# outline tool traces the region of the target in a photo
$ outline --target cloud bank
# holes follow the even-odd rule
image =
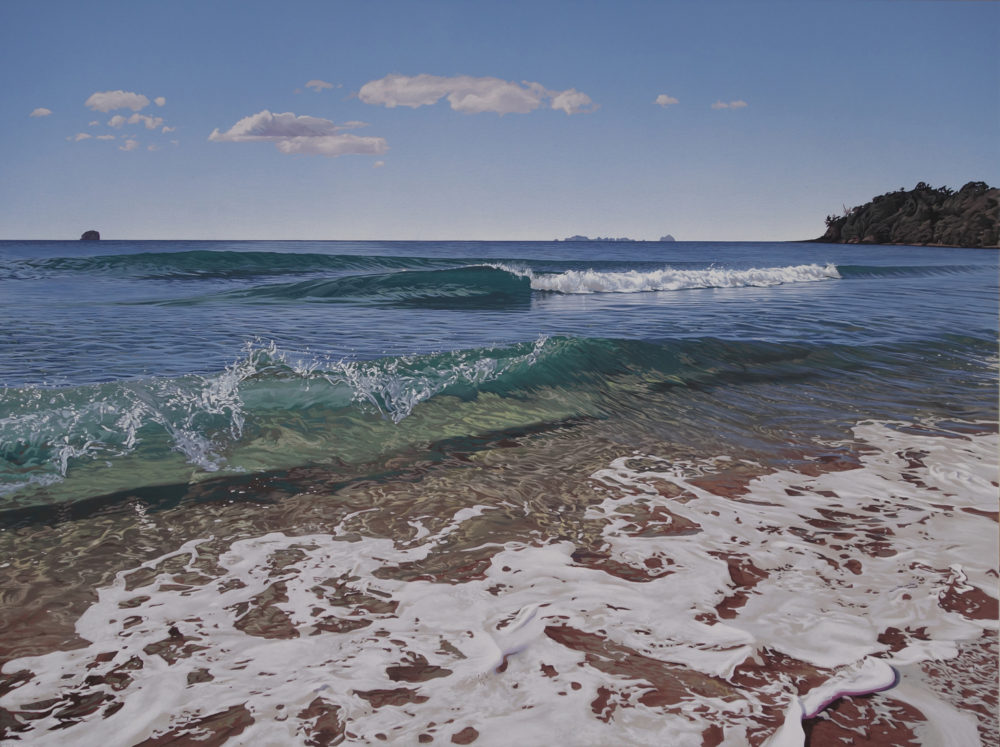
[[[597,107],[587,95],[574,89],[555,91],[547,89],[539,83],[524,81],[520,84],[492,77],[455,76],[447,77],[424,74],[413,76],[392,74],[369,82],[360,89],[358,96],[364,103],[392,108],[399,106],[417,107],[434,104],[446,96],[452,110],[469,114],[492,112],[502,115],[510,113],[529,113],[548,101],[550,108],[564,111],[567,115],[594,111]]]
[[[352,154],[371,155],[380,155],[389,150],[385,139],[380,137],[361,137],[340,132],[344,128],[326,119],[304,115],[298,116],[290,112],[276,114],[265,110],[256,114],[243,118],[224,133],[215,128],[209,137],[211,142],[273,142],[279,151],[286,154],[303,154],[333,157]]]
[[[667,106],[679,103],[679,100],[666,94],[659,94],[654,101],[654,103],[662,107],[666,108]]]
[[[138,111],[149,105],[150,101],[146,96],[132,92],[120,90],[115,91],[95,92],[85,101],[85,106],[96,111],[107,112],[119,109],[130,109],[134,111]]]
[[[711,109],[735,109],[744,108],[748,106],[747,102],[743,100],[738,100],[726,102],[719,100],[711,105]]]
[[[49,108],[40,107],[33,110],[29,115],[31,117],[43,117],[51,115],[53,113]]]

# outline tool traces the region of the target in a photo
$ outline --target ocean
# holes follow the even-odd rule
[[[997,744],[998,450],[998,257],[996,251],[800,243],[560,242],[0,241],[0,737],[5,745],[328,744],[636,745],[887,744]]]

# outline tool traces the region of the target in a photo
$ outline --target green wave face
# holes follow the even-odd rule
[[[563,427],[583,419],[621,422],[622,434],[651,433],[660,439],[747,432],[738,412],[758,412],[766,422],[772,397],[789,397],[784,383],[794,380],[801,407],[782,407],[808,423],[855,411],[868,412],[883,400],[884,386],[870,371],[905,369],[926,354],[925,346],[880,348],[727,341],[705,338],[660,343],[596,338],[540,338],[537,342],[424,355],[336,361],[295,359],[272,346],[251,348],[218,375],[124,381],[56,389],[29,387],[5,389],[0,405],[0,503],[4,508],[62,502],[146,485],[185,483],[215,474],[283,469],[309,464],[357,465],[403,453],[425,453],[429,444],[515,429]],[[898,389],[896,397],[921,402],[928,387],[959,390],[991,383],[992,343],[974,337],[941,342],[938,355],[955,373],[943,386],[936,372],[909,374],[909,388]],[[757,427],[761,434],[790,427],[776,421]]]
[[[240,299],[256,302],[359,302],[372,305],[385,305],[434,309],[452,309],[472,308],[481,309],[504,308],[530,305],[531,288],[529,280],[506,271],[486,266],[473,266],[460,268],[411,271],[351,276],[331,279],[319,279],[287,284],[275,284],[225,294],[226,299]]]

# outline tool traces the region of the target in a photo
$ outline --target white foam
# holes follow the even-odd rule
[[[503,266],[498,267],[530,278],[532,289],[570,294],[611,293],[630,293],[708,288],[767,287],[784,284],[821,281],[841,278],[835,265],[809,264],[783,267],[742,269],[716,268],[689,270],[668,268],[650,271],[603,272],[592,270],[576,270],[555,274],[538,274],[524,270],[517,270]]]
[[[643,583],[573,561],[574,544],[540,539],[536,546],[506,540],[472,549],[494,553],[482,579],[402,580],[391,569],[425,560],[470,522],[488,520],[492,507],[469,504],[431,531],[420,521],[407,541],[346,535],[346,528],[299,538],[276,533],[234,543],[218,560],[220,571],[195,584],[163,571],[149,584],[130,591],[123,571],[78,621],[77,630],[90,646],[7,662],[4,673],[30,669],[34,678],[0,698],[0,705],[15,712],[27,704],[75,693],[105,692],[126,705],[105,718],[99,711],[62,729],[55,714],[30,721],[32,745],[137,743],[192,719],[242,704],[255,719],[234,744],[303,744],[305,722],[298,715],[317,695],[340,707],[339,717],[360,742],[375,742],[379,732],[398,744],[415,744],[419,734],[433,729],[437,743],[472,725],[485,745],[559,743],[571,732],[574,744],[701,744],[704,729],[718,724],[729,744],[747,743],[747,731],[763,713],[782,713],[786,724],[769,738],[771,746],[803,744],[801,721],[840,695],[880,690],[891,684],[893,666],[902,667],[905,688],[886,692],[917,707],[930,719],[921,733],[975,735],[974,718],[940,701],[920,678],[919,661],[954,656],[960,643],[976,640],[998,623],[965,616],[938,603],[948,588],[996,594],[997,533],[991,519],[959,510],[963,505],[996,511],[996,489],[969,478],[929,482],[943,468],[976,476],[997,453],[997,435],[945,438],[906,432],[889,424],[864,423],[854,433],[867,448],[858,469],[812,476],[785,470],[754,479],[744,500],[727,499],[694,480],[720,470],[721,460],[681,463],[623,457],[591,477],[604,499],[590,507],[585,520],[599,527],[612,560],[641,571],[654,558],[666,564],[664,573]],[[693,687],[675,706],[644,705],[640,699],[654,686],[613,651],[630,650],[670,671],[700,673],[717,689]],[[750,688],[734,679],[741,663],[775,651],[818,667],[822,680],[799,698],[795,677],[777,667],[765,683]],[[275,603],[299,637],[271,640],[247,633],[242,625],[259,597],[280,582],[288,601]],[[716,605],[736,591],[726,559],[747,559],[765,573],[741,590],[748,598],[731,619],[715,618]],[[656,508],[693,523],[696,533],[639,533],[635,512]],[[386,669],[420,656],[444,675],[416,683],[393,680]],[[135,658],[144,663],[121,692],[83,682]],[[197,647],[171,665],[148,647],[167,639],[171,625]],[[617,648],[603,654],[563,644],[545,631],[568,628]],[[927,631],[895,654],[877,636],[889,627]],[[362,693],[406,687],[420,698],[378,708]],[[190,572],[208,573],[199,562],[201,541],[196,539],[170,555]],[[321,625],[334,619],[369,623],[345,632],[326,632]],[[823,529],[831,510],[847,517],[842,528]],[[607,722],[594,714],[602,693],[609,694]],[[683,490],[684,501],[666,496],[664,482]],[[204,670],[214,679],[188,683],[187,675]],[[872,537],[885,544],[879,552],[862,551]],[[621,675],[594,663],[620,660]],[[93,665],[102,652],[114,652],[114,660]],[[144,565],[160,568],[166,557]]]
[[[419,358],[406,356],[382,361],[341,361],[331,365],[320,375],[335,387],[346,382],[350,387],[352,401],[369,406],[397,423],[410,415],[416,406],[456,384],[477,385],[496,380],[515,367],[534,365],[549,338],[542,334],[536,340],[531,350],[521,355],[505,356],[502,349],[493,357],[488,350],[477,350],[466,353],[457,353],[455,359],[437,367],[419,365]]]

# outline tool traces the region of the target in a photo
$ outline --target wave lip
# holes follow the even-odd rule
[[[768,287],[783,284],[841,279],[836,265],[809,264],[782,267],[741,269],[711,268],[696,270],[682,270],[667,268],[652,271],[600,272],[592,270],[574,270],[552,275],[539,275],[523,271],[510,271],[530,277],[532,290],[574,294],[609,293],[630,293],[712,288],[755,287]]]

